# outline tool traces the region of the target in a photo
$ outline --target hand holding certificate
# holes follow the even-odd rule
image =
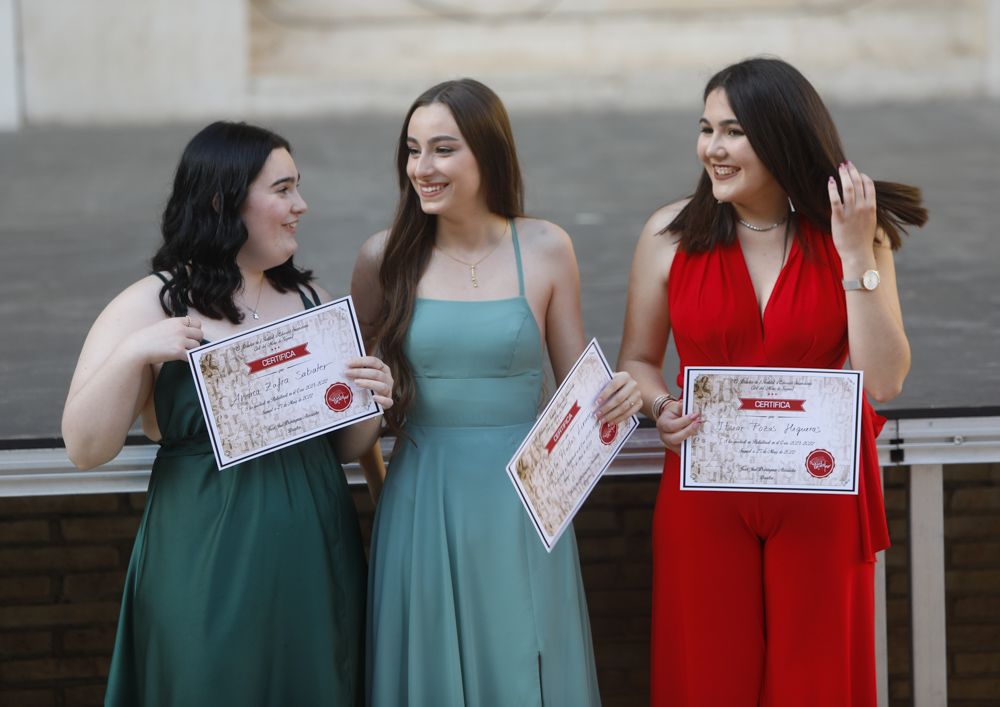
[[[217,463],[220,469],[381,414],[381,409],[368,390],[357,385],[344,374],[347,360],[364,356],[364,348],[351,297],[345,297],[250,331],[191,350],[188,355]]]
[[[597,343],[593,339],[577,361],[507,466],[507,471],[546,549],[551,551],[601,476],[638,425],[638,420],[633,416],[616,425],[599,422],[594,416],[596,399],[612,377],[612,372]]]
[[[701,489],[735,491],[770,491],[857,494],[861,422],[862,376],[861,371],[802,369],[690,367],[685,369],[684,414],[699,410],[703,419],[702,431],[684,441],[681,451],[682,489]]]

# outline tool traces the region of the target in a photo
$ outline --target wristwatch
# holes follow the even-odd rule
[[[880,276],[877,270],[871,269],[864,272],[861,278],[853,279],[843,279],[842,283],[845,291],[860,290],[864,290],[871,291],[876,289],[880,283]]]

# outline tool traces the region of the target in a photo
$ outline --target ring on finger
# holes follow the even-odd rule
[[[187,315],[186,318],[186,325],[187,327],[191,327],[191,319],[189,315]]]

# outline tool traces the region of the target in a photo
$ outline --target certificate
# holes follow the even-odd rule
[[[700,411],[703,419],[702,430],[685,440],[681,449],[682,489],[857,494],[858,485],[863,379],[862,371],[811,369],[689,367],[685,368],[683,414]]]
[[[189,351],[188,356],[217,464],[220,470],[284,447],[381,414],[382,410],[367,389],[358,387],[344,375],[347,360],[366,355],[351,297],[344,297],[272,323]]]
[[[594,416],[597,396],[612,377],[612,372],[596,340],[592,340],[556,392],[507,466],[507,472],[545,547],[550,552],[604,472],[637,426],[639,421],[633,416],[615,425],[598,422]]]

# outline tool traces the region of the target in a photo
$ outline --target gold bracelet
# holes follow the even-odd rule
[[[663,408],[667,403],[678,400],[675,396],[668,392],[660,395],[655,398],[651,406],[654,421],[657,420],[662,412]]]

